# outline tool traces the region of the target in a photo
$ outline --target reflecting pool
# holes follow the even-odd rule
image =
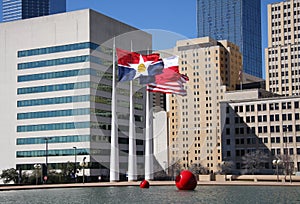
[[[148,189],[140,189],[138,186],[134,187],[100,187],[72,188],[50,189],[29,190],[9,191],[4,191],[0,192],[0,203],[11,204],[44,204],[48,203],[55,204],[77,204],[118,203],[144,203],[196,203],[213,204],[226,203],[230,204],[263,203],[277,203],[300,204],[300,187],[294,186],[209,186],[200,186],[198,185],[195,191],[178,191],[175,186],[153,186]]]

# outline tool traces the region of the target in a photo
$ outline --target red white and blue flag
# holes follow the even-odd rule
[[[184,96],[188,94],[187,93],[184,87],[184,83],[186,83],[189,79],[187,76],[179,73],[178,57],[177,56],[173,56],[168,58],[163,59],[164,65],[163,73],[160,74],[155,76],[155,82],[151,83],[148,84],[147,90],[151,92],[158,92],[166,94],[175,94]]]
[[[143,77],[144,81],[139,82],[144,84],[148,82],[154,81],[154,76],[161,73],[164,67],[163,65],[163,61],[160,59],[160,55],[156,53],[147,55],[142,55],[138,53],[134,52],[131,52],[123,50],[117,48],[118,64],[118,80],[122,82],[123,81],[130,81],[136,78],[138,78]]]

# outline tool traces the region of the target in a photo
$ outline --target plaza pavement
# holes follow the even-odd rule
[[[122,187],[131,186],[138,186],[140,185],[140,181],[136,181],[138,182],[105,182],[85,183],[57,184],[53,184],[31,185],[4,185],[0,186],[0,191],[17,190],[43,189],[60,188],[72,188],[95,187],[119,187],[124,186]],[[197,188],[201,187],[202,186],[234,186],[232,185],[241,186],[300,186],[300,182],[284,182],[264,181],[260,181],[256,182],[252,181],[220,181],[222,182],[214,181],[198,181],[198,185]],[[176,189],[175,182],[176,181],[150,181],[150,189],[152,185],[153,186],[174,186]]]

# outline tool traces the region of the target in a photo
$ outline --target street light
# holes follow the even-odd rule
[[[188,150],[186,151],[187,159],[187,165],[186,167],[188,170],[189,166],[189,155],[190,151]]]
[[[73,147],[74,149],[75,160],[74,167],[74,172],[75,182],[77,182],[77,178],[76,174],[77,170],[76,165],[77,160],[76,162],[77,158],[77,147]]]
[[[278,182],[279,181],[279,177],[278,166],[283,162],[279,159],[274,159],[272,162],[274,166],[276,166],[277,181]]]
[[[45,142],[46,146],[45,144],[46,152],[44,153],[46,153],[45,157],[46,157],[45,169],[44,176],[44,180],[46,184],[48,177],[47,177],[48,175],[48,144],[50,139],[51,141],[52,137],[46,137],[44,138]]]
[[[283,146],[284,161],[285,175],[285,181],[286,179],[288,169],[289,171],[288,163],[289,163],[288,159],[288,155],[287,140],[287,135],[288,129],[287,125],[284,125],[283,128],[284,139],[283,140],[284,145]]]
[[[41,169],[41,164],[34,164],[35,171],[36,177],[36,186],[38,183],[38,170]]]
[[[85,167],[89,166],[88,165],[88,164],[86,161],[85,163],[86,157],[84,157],[82,163],[81,161],[80,165],[83,169],[83,185],[84,183],[85,171]]]

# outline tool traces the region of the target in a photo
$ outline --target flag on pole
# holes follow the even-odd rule
[[[155,82],[151,83],[148,84],[147,90],[151,92],[158,92],[168,94],[175,94],[185,96],[187,93],[185,89],[184,88],[184,83],[185,83],[189,80],[188,76],[179,73],[178,57],[177,56],[173,56],[168,58],[163,59],[164,64],[164,68],[162,73],[158,75],[155,76]]]
[[[119,81],[130,81],[136,78],[142,77],[149,81],[152,81],[147,78],[149,78],[153,79],[153,76],[162,73],[163,67],[164,69],[163,62],[160,58],[160,55],[156,53],[147,55],[142,55],[138,53],[134,52],[131,52],[123,50],[117,48],[118,64],[118,77]]]

